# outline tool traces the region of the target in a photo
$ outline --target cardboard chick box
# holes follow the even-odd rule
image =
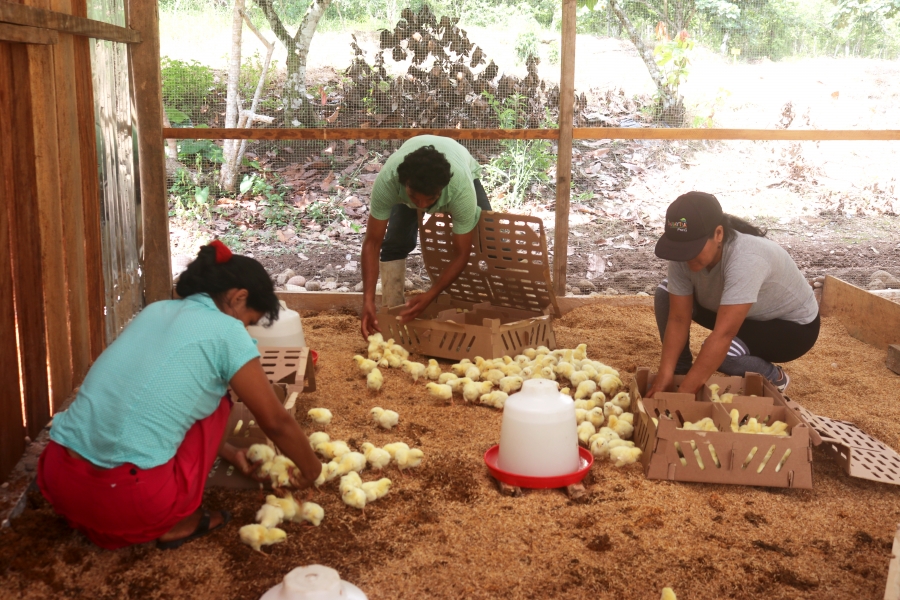
[[[710,390],[706,385],[696,394],[659,392],[652,398],[642,398],[653,381],[648,369],[639,369],[631,388],[634,429],[633,440],[642,450],[641,461],[648,479],[779,487],[812,488],[812,471],[811,428],[792,410],[776,402],[771,395],[741,395],[755,390],[760,382],[750,374],[744,378],[735,378],[731,392],[736,394],[730,403],[710,402]],[[767,426],[778,420],[787,424],[787,436],[733,432],[732,410],[737,410],[737,422],[741,425],[753,419]],[[710,418],[715,426],[714,432],[684,429],[685,422],[696,423],[705,418]]]
[[[546,238],[542,221],[534,217],[484,211],[473,235],[472,249],[466,268],[441,296],[413,321],[401,325],[398,316],[404,306],[384,308],[378,316],[385,335],[409,350],[425,355],[454,360],[476,356],[488,358],[520,354],[524,349],[542,346],[554,349],[556,344],[552,324],[553,316],[561,314],[551,287]],[[434,214],[420,225],[420,238],[424,262],[432,281],[437,281],[457,254],[453,244],[450,215]]]

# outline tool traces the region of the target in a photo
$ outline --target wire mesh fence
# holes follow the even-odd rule
[[[230,36],[233,3],[208,7],[204,18],[223,31],[204,36],[204,50],[193,55],[181,31],[194,15],[185,2],[163,3],[163,99],[171,127],[224,127],[227,110],[227,57],[232,46],[242,49],[237,108],[251,128],[355,128],[540,129],[558,127],[560,20],[559,5],[472,2],[448,5],[368,2],[328,4],[302,66],[287,52],[306,13],[285,10],[268,17],[256,1],[246,1],[243,38],[236,46]],[[900,129],[900,114],[892,107],[900,79],[898,23],[893,14],[872,27],[858,9],[807,1],[791,8],[765,2],[690,9],[687,4],[609,3],[579,10],[575,68],[575,127],[654,127],[796,129]],[[769,227],[771,236],[790,250],[811,279],[828,272],[867,288],[875,271],[896,269],[900,237],[895,218],[900,209],[896,142],[767,142],[696,140],[614,140],[599,138],[574,143],[568,260],[570,293],[650,293],[666,267],[652,252],[667,204],[682,192],[697,188],[717,194],[726,210]],[[253,140],[234,164],[233,189],[221,184],[226,142],[209,140],[169,141],[171,212],[183,222],[199,216],[199,229],[175,226],[174,253],[190,257],[199,237],[219,235],[245,251],[269,258],[272,271],[288,268],[307,279],[350,290],[359,282],[358,255],[372,185],[383,161],[402,141],[356,138],[330,141]],[[467,140],[462,142],[482,166],[482,178],[494,209],[541,215],[552,229],[555,198],[556,143],[552,140]],[[210,52],[211,40],[218,40],[219,55]],[[305,86],[297,93],[298,73]]]

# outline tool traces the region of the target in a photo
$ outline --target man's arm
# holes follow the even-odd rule
[[[409,322],[420,314],[436,299],[438,295],[452,284],[467,266],[469,260],[474,234],[474,230],[464,234],[452,234],[453,244],[456,255],[438,279],[427,292],[414,297],[407,301],[405,309],[400,313],[401,323]]]
[[[725,359],[731,343],[745,319],[753,303],[720,306],[717,314],[715,326],[712,332],[704,343],[696,360],[680,386],[679,391],[689,393],[695,393],[719,367]]]
[[[366,233],[363,241],[361,254],[362,276],[364,300],[361,318],[361,331],[364,338],[376,332],[380,332],[376,316],[375,295],[376,287],[379,274],[379,262],[380,252],[389,220],[382,220],[376,219],[370,215],[368,219]]]

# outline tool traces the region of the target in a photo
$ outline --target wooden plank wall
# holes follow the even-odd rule
[[[0,480],[4,479],[23,453],[25,434],[35,437],[81,381],[104,345],[104,292],[100,235],[99,190],[89,40],[60,30],[51,44],[0,43],[0,154],[0,372]],[[86,0],[25,0],[16,4],[85,16]]]

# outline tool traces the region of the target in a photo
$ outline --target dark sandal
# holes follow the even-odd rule
[[[222,522],[217,526],[210,528],[211,516],[210,512],[206,509],[202,509],[202,516],[197,526],[193,532],[186,537],[164,542],[162,541],[157,541],[157,548],[164,550],[175,549],[190,541],[206,535],[224,526],[232,519],[232,515],[227,511],[219,511],[223,518]]]

